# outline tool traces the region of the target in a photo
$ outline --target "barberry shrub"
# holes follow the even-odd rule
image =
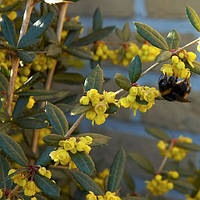
[[[95,151],[95,147],[109,144],[110,137],[102,134],[92,133],[83,133],[76,129],[85,117],[94,127],[103,124],[109,116],[114,114],[122,107],[133,110],[134,117],[137,111],[146,112],[159,100],[181,101],[188,102],[187,97],[190,91],[190,78],[193,73],[200,74],[200,63],[196,61],[196,53],[186,51],[187,47],[200,41],[200,37],[180,48],[181,37],[176,30],[172,30],[165,39],[158,31],[145,24],[134,22],[141,44],[130,41],[131,30],[127,22],[121,30],[115,26],[103,27],[103,18],[98,8],[93,15],[93,29],[88,35],[82,36],[84,27],[79,20],[79,16],[73,18],[65,16],[69,3],[75,3],[79,0],[66,1],[62,0],[1,0],[0,5],[1,20],[0,55],[0,184],[0,199],[14,200],[61,199],[114,200],[145,200],[156,199],[172,190],[183,193],[187,200],[196,200],[200,199],[199,169],[190,163],[190,171],[182,170],[179,164],[185,157],[189,151],[200,151],[200,146],[193,143],[191,139],[181,136],[177,138],[171,138],[162,130],[150,127],[145,131],[159,140],[157,146],[164,159],[156,170],[150,160],[137,152],[126,152],[122,146],[112,160],[112,165],[101,172],[97,172],[94,162],[90,155],[90,151]],[[107,59],[115,65],[127,66],[127,73],[129,78],[119,73],[115,75],[114,79],[119,91],[103,91],[104,75],[101,66],[106,64]],[[128,153],[128,161],[132,160],[153,178],[146,181],[146,192],[140,194],[135,189],[134,177],[125,170],[126,162]],[[163,79],[159,84],[159,89],[145,85],[140,85],[136,82],[156,66],[160,66]],[[70,85],[74,84],[83,86],[81,95],[69,90],[51,90],[52,81]],[[200,32],[200,19],[195,11],[190,7],[186,7],[186,14],[193,27]],[[78,69],[84,67],[84,60],[88,60],[92,68],[86,77],[79,73],[69,73],[68,69],[74,67]],[[117,44],[104,40],[113,31],[121,39]],[[69,124],[65,114],[80,115],[74,123]],[[131,192],[127,194],[121,193],[121,184],[122,178]],[[156,61],[145,72],[142,68],[142,63]],[[168,159],[174,160],[174,165],[168,165]],[[199,44],[196,50],[200,49]]]

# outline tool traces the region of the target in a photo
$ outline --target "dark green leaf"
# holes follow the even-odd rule
[[[69,128],[68,122],[62,110],[61,110],[56,106],[48,102],[46,104],[45,111],[48,118],[51,124],[55,130],[57,134],[63,135],[63,137]]]
[[[107,110],[106,111],[107,114],[112,114],[117,112],[119,108],[116,104],[112,103],[111,103],[107,105],[109,105],[109,106]]]
[[[48,155],[53,151],[57,149],[54,147],[48,147],[40,156],[38,160],[36,161],[35,165],[47,166],[51,161],[51,157]]]
[[[199,33],[200,31],[200,19],[198,15],[194,9],[189,6],[187,6],[186,9],[186,14],[190,22]]]
[[[7,91],[8,87],[8,80],[4,75],[4,74],[0,72],[0,91]]]
[[[90,34],[84,37],[83,37],[76,41],[72,43],[71,42],[71,46],[84,46],[92,43],[98,40],[100,40],[107,36],[113,31],[115,27],[114,26],[110,26],[105,28],[104,28]]]
[[[90,73],[86,79],[84,85],[86,91],[89,91],[91,89],[95,89],[99,91],[100,93],[102,90],[104,79],[103,71],[99,65],[97,65]]]
[[[149,173],[154,174],[155,172],[153,165],[151,163],[147,158],[140,154],[138,153],[132,152],[128,154],[130,155],[130,156],[137,165],[142,168]]]
[[[126,169],[124,172],[124,180],[126,184],[131,191],[131,192],[135,192],[135,184],[134,180],[131,175],[132,174],[127,173]]]
[[[19,144],[14,141],[11,137],[5,134],[1,133],[0,134],[0,147],[4,152],[7,156],[8,156],[14,161],[18,164],[22,166],[27,166],[28,164],[28,160],[24,153],[24,152]]]
[[[115,83],[121,88],[127,91],[131,88],[131,84],[129,80],[123,75],[119,73],[116,73],[114,77]]]
[[[58,147],[59,145],[60,140],[64,140],[66,139],[62,136],[57,134],[50,134],[48,135],[44,137],[43,136],[43,141],[50,146]]]
[[[10,45],[15,47],[16,45],[15,29],[13,22],[5,15],[3,13],[2,17],[1,28],[3,34],[5,38],[8,42]]]
[[[142,65],[141,60],[139,56],[140,55],[136,55],[135,57],[131,62],[129,66],[129,78],[132,84],[133,83],[134,83],[139,79],[142,72]]]
[[[60,46],[57,44],[54,43],[49,45],[44,49],[47,51],[46,55],[52,57],[56,58],[60,56],[62,54],[62,50]]]
[[[84,113],[92,108],[92,106],[90,105],[85,105],[87,106],[78,104],[71,110],[71,115],[79,115]]]
[[[154,46],[164,50],[168,50],[169,48],[167,43],[164,37],[157,31],[151,27],[147,25],[142,23],[138,23],[136,22],[135,24],[138,35],[139,34],[146,40],[152,44]]]
[[[72,153],[70,153],[70,156],[75,164],[76,164],[77,168],[82,172],[90,176],[94,174],[95,170],[95,166],[93,161],[89,155],[84,152],[78,152],[74,154]]]
[[[13,117],[16,118],[20,116],[20,114],[21,116],[29,100],[29,97],[19,97],[17,100],[16,104],[15,105],[14,110],[12,114]]]
[[[181,142],[177,142],[176,145],[177,146],[188,150],[195,151],[200,151],[200,146],[196,144],[192,143]]]
[[[136,98],[136,102],[142,105],[147,105],[149,103],[145,100],[141,100],[139,96],[137,94]]]
[[[0,153],[0,188],[5,188],[5,185],[7,189],[10,189],[11,187],[12,182],[11,180],[7,180],[6,182],[6,177],[8,176],[8,172],[11,168],[11,166],[7,159],[2,155]]]
[[[45,32],[45,36],[49,42],[57,44],[59,43],[58,40],[58,38],[53,28],[49,27],[48,28]]]
[[[75,170],[71,170],[72,175],[75,180],[88,192],[91,191],[96,195],[104,195],[104,193],[100,187],[101,186],[97,185],[97,182],[96,184],[92,178],[91,178],[86,174],[82,172]]]
[[[124,149],[122,147],[119,152],[115,155],[113,162],[110,169],[110,172],[108,180],[107,190],[112,192],[116,192],[119,188],[124,172],[126,160],[126,154]]]
[[[11,127],[11,123],[7,122],[5,123],[1,123],[0,121],[0,133],[8,133],[10,131]]]
[[[89,146],[93,146],[104,145],[108,143],[108,141],[112,138],[101,134],[93,133],[84,133],[82,134],[77,135],[77,137],[83,137],[88,136],[92,137],[93,141],[92,139],[92,144]]]
[[[38,42],[38,39],[44,32],[49,26],[53,19],[53,13],[48,13],[48,14],[42,17],[38,20],[29,28],[27,32],[20,40],[18,44],[18,48],[23,48],[28,47]]]
[[[56,183],[51,180],[50,181],[47,177],[37,174],[35,174],[34,177],[34,181],[36,185],[37,185],[39,189],[40,188],[43,193],[49,196],[54,197],[59,197],[60,195],[60,190]]]
[[[35,59],[36,54],[34,52],[26,51],[19,50],[17,53],[17,54],[20,58],[20,59],[26,63],[30,63],[33,62],[34,58]]]
[[[73,47],[74,48],[70,47],[72,48],[68,47],[70,48],[66,48],[66,51],[70,54],[77,57],[84,59],[93,59],[93,57],[90,51],[89,50],[85,50],[81,48],[77,48]]]
[[[166,40],[168,44],[169,48],[169,50],[176,49],[178,49],[180,47],[181,37],[179,33],[175,30],[172,30],[167,36]]]
[[[67,35],[67,37],[64,43],[65,46],[70,46],[72,42],[74,42],[77,38],[78,40],[78,38],[80,34],[80,30],[70,30]]]
[[[125,24],[122,31],[123,39],[124,43],[125,42],[129,41],[131,36],[131,32],[129,22],[125,23]]]
[[[53,80],[58,82],[70,84],[79,84],[77,85],[83,84],[85,79],[81,74],[77,73],[56,73],[53,78]]]
[[[50,91],[39,89],[29,89],[31,90],[27,90],[20,92],[15,93],[18,94],[20,96],[42,96],[49,95],[47,96],[57,95],[55,94],[59,91],[53,90],[48,90]]]
[[[171,140],[167,134],[168,133],[166,133],[160,129],[156,128],[146,128],[147,133],[153,136],[154,137],[159,138],[157,139],[164,140],[165,142],[169,142]]]
[[[165,52],[161,52],[156,58],[155,62],[161,63],[166,61],[170,59],[172,55],[172,52],[168,51],[163,51]]]
[[[98,31],[102,29],[103,22],[103,18],[101,12],[99,8],[97,8],[94,13],[93,16],[93,31],[95,31],[93,32]]]

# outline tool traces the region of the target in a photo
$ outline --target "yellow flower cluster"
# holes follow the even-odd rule
[[[92,120],[92,124],[94,125],[94,121],[97,125],[99,125],[103,124],[108,116],[108,114],[106,114],[106,110],[109,108],[109,104],[113,103],[117,105],[118,105],[116,98],[115,100],[115,96],[116,96],[114,92],[109,92],[103,91],[103,94],[99,94],[97,90],[96,89],[92,89],[88,91],[86,96],[82,96],[80,100],[80,104],[85,105],[91,105],[92,107],[92,109],[88,110],[86,113],[86,117],[88,120]]]
[[[179,177],[179,173],[176,171],[169,171],[168,174],[169,177],[174,179],[178,179]]]
[[[136,56],[139,50],[138,46],[134,43],[130,42],[128,43],[124,43],[122,47],[118,49],[114,50],[109,50],[109,58],[112,60],[113,64],[120,64],[124,66],[128,66],[133,58]],[[122,54],[121,56],[121,52],[124,52],[123,56]]]
[[[91,191],[88,192],[90,193],[86,195],[86,200],[121,200],[121,198],[115,195],[117,194],[114,192],[113,193],[109,191],[108,190],[104,196],[99,195],[97,196]]]
[[[134,110],[134,117],[136,114],[136,112],[138,108],[140,112],[145,112],[152,107],[153,104],[155,104],[155,98],[159,95],[159,91],[155,88],[151,88],[147,86],[132,86],[129,91],[129,95],[120,99],[119,101],[120,105],[124,107],[125,108],[129,108]],[[142,101],[140,103],[139,101]],[[142,103],[142,102],[144,102],[146,103]]]
[[[143,44],[141,48],[138,52],[138,56],[139,55],[142,62],[150,62],[154,61],[156,57],[160,54],[161,50],[151,45],[147,44]]]
[[[78,152],[86,152],[88,155],[91,149],[92,148],[88,145],[92,144],[92,138],[89,136],[84,136],[86,137],[81,137],[77,138],[73,137],[70,138],[65,140],[61,140],[59,143],[59,147],[60,146],[57,150],[53,151],[49,154],[51,158],[55,163],[55,165],[58,165],[59,163],[62,165],[68,165],[70,169],[72,168],[76,168],[76,166],[74,162],[72,160],[69,153],[70,152],[74,154]]]
[[[167,179],[163,180],[161,175],[156,175],[152,181],[144,181],[147,183],[146,187],[152,194],[153,195],[155,196],[162,195],[168,192],[168,191],[173,189],[174,187],[173,183],[168,181]]]
[[[97,175],[94,179],[95,182],[100,185],[103,190],[104,188],[105,180],[109,175],[109,170],[107,167],[106,169],[99,173]]]
[[[97,41],[95,45],[95,51],[93,53],[93,60],[95,61],[102,60],[106,60],[108,58],[110,51],[105,43],[101,41]]]
[[[44,144],[45,144],[43,140],[43,136],[44,137],[50,134],[51,132],[52,131],[48,128],[44,128],[40,129],[37,129],[37,130],[39,133],[38,141],[38,145],[41,146]]]
[[[200,200],[200,190],[195,194],[196,195],[192,197],[188,194],[186,194],[186,200]]]
[[[26,108],[30,109],[34,106],[35,102],[34,98],[32,97],[34,96],[30,96],[29,99],[28,104],[27,102]]]
[[[168,156],[168,158],[171,158],[177,161],[180,161],[185,158],[185,157],[187,153],[189,151],[183,148],[177,147],[175,144],[170,151],[171,152],[168,152],[169,144],[168,144],[161,140],[161,141],[158,142],[157,146],[160,150],[162,152],[160,152],[162,156]],[[179,142],[186,143],[192,143],[192,139],[187,137],[179,136],[180,137],[176,140]]]
[[[184,50],[179,53],[177,57],[177,55],[172,56],[171,59],[171,63],[173,64],[164,64],[162,68],[161,69],[162,72],[168,76],[175,76],[179,78],[186,79],[184,78],[189,78],[191,74],[189,69],[187,68],[186,68],[185,64],[186,60],[193,68],[193,64],[191,64],[195,61],[196,57],[196,54],[192,52],[187,52]]]

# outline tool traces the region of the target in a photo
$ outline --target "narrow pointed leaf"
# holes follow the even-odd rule
[[[129,80],[123,75],[119,73],[116,73],[114,77],[115,83],[121,88],[127,91],[131,88],[131,84]]]
[[[86,105],[86,106],[79,104],[77,104],[71,111],[71,115],[79,115],[84,113],[92,108],[92,106],[90,105]]]
[[[95,166],[93,161],[89,155],[84,152],[78,152],[74,154],[72,153],[70,153],[70,156],[75,164],[76,164],[77,168],[82,172],[90,176],[94,174],[95,170]]]
[[[155,171],[153,166],[149,160],[145,157],[142,155],[138,153],[132,152],[130,152],[129,155],[132,159],[138,166],[142,168],[147,172],[153,174],[155,173]]]
[[[51,180],[44,176],[37,174],[35,174],[34,177],[34,181],[38,187],[39,188],[40,188],[43,193],[49,196],[54,197],[59,197],[60,195],[60,190],[56,183],[55,183]]]
[[[44,32],[49,26],[53,19],[53,13],[48,13],[48,14],[42,17],[38,20],[28,29],[27,33],[23,36],[19,42],[18,47],[19,48],[24,48],[32,45],[38,42],[38,39]]]
[[[157,31],[151,27],[147,25],[142,23],[138,23],[136,22],[135,24],[138,35],[139,34],[146,40],[152,44],[152,45],[156,47],[164,50],[169,50],[168,45],[164,37]]]
[[[0,91],[7,91],[8,87],[8,80],[4,75],[4,74],[0,72]]]
[[[198,62],[196,61],[192,63],[194,67],[190,66],[190,64],[188,63],[186,63],[187,66],[192,72],[197,74],[200,75],[200,62]]]
[[[72,30],[68,32],[67,37],[64,43],[65,46],[70,46],[72,42],[74,42],[77,38],[78,40],[78,38],[80,34],[80,30]]]
[[[65,135],[65,134],[69,128],[68,122],[62,110],[61,110],[56,106],[48,102],[47,103],[45,109],[46,114],[51,124],[55,130],[57,134],[64,135]]]
[[[126,184],[131,191],[131,192],[135,192],[135,184],[134,180],[131,175],[132,174],[127,173],[125,169],[124,174],[124,180]]]
[[[94,182],[95,181],[86,174],[82,172],[76,170],[72,170],[69,172],[71,172],[73,177],[87,192],[91,191],[96,195],[104,195],[104,193],[98,184]]]
[[[166,134],[168,133],[166,133],[160,129],[156,128],[146,128],[147,133],[153,136],[154,137],[159,138],[157,139],[163,140],[167,142],[169,142],[171,140],[169,136]]]
[[[124,149],[122,147],[119,152],[115,155],[113,162],[110,169],[110,172],[108,180],[107,190],[112,192],[116,192],[119,188],[124,172],[126,160],[126,154]]]
[[[7,189],[10,189],[11,187],[12,182],[11,180],[7,180],[6,182],[6,177],[8,176],[8,172],[11,168],[11,166],[7,159],[2,155],[0,153],[0,188],[4,188],[6,186]]]
[[[198,15],[194,9],[189,6],[187,6],[186,9],[186,14],[190,22],[199,33],[200,31],[200,19]]]
[[[47,135],[43,137],[43,141],[50,146],[53,146],[58,147],[59,146],[59,142],[62,140],[66,140],[65,139],[63,136],[56,134],[51,134]]]
[[[94,13],[93,16],[93,31],[98,31],[102,29],[103,22],[103,18],[101,12],[99,8],[97,8]]]
[[[14,161],[18,164],[22,166],[26,166],[28,165],[28,161],[27,157],[26,157],[24,152],[20,145],[14,141],[11,137],[5,134],[1,133],[0,136],[0,147],[7,156],[8,156]]]
[[[193,183],[187,182],[189,181],[178,179],[180,180],[169,180],[172,181],[175,187],[180,187],[187,190],[195,190],[195,187],[191,184]]]
[[[180,47],[181,37],[179,33],[175,30],[172,30],[167,36],[166,40],[168,44],[169,48],[169,50],[176,49],[178,49]]]
[[[51,157],[48,155],[53,151],[57,149],[54,147],[48,147],[40,156],[38,160],[36,161],[35,165],[47,166],[51,161]]]
[[[110,26],[105,28],[99,30],[99,31],[94,32],[84,37],[83,37],[76,41],[72,43],[71,42],[71,46],[84,46],[92,43],[98,40],[100,40],[107,36],[113,31],[115,27],[114,26]]]
[[[168,51],[164,51],[160,53],[156,58],[155,62],[161,63],[167,61],[171,58],[172,54],[172,52]]]
[[[129,66],[129,78],[131,82],[131,83],[135,83],[139,78],[142,72],[142,65],[141,60],[139,56],[140,55],[136,55],[135,57],[131,62]]]
[[[99,65],[97,65],[90,73],[86,79],[84,85],[86,91],[89,91],[91,89],[96,89],[101,92],[102,90],[104,79],[103,71]]]
[[[82,49],[83,48],[79,48],[71,47],[70,49],[70,47],[66,49],[67,52],[72,55],[83,59],[93,59],[93,57],[91,53],[90,52],[90,51]]]
[[[200,151],[200,146],[196,144],[192,143],[181,142],[177,142],[176,145],[179,147],[192,151]]]
[[[10,45],[15,47],[16,45],[15,29],[14,26],[13,22],[5,15],[3,13],[2,17],[1,28],[3,34],[5,38],[8,42]]]
[[[35,60],[36,54],[33,52],[19,50],[17,53],[17,54],[20,58],[20,59],[26,63],[30,63],[33,62],[34,58]]]
[[[129,22],[125,23],[125,24],[123,28],[122,33],[123,41],[125,42],[129,41],[129,40],[131,36],[131,32]]]

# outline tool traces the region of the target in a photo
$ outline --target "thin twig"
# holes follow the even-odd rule
[[[83,113],[77,120],[73,125],[68,131],[65,135],[64,137],[69,138],[72,133],[77,127],[84,118],[85,117],[85,113]]]

